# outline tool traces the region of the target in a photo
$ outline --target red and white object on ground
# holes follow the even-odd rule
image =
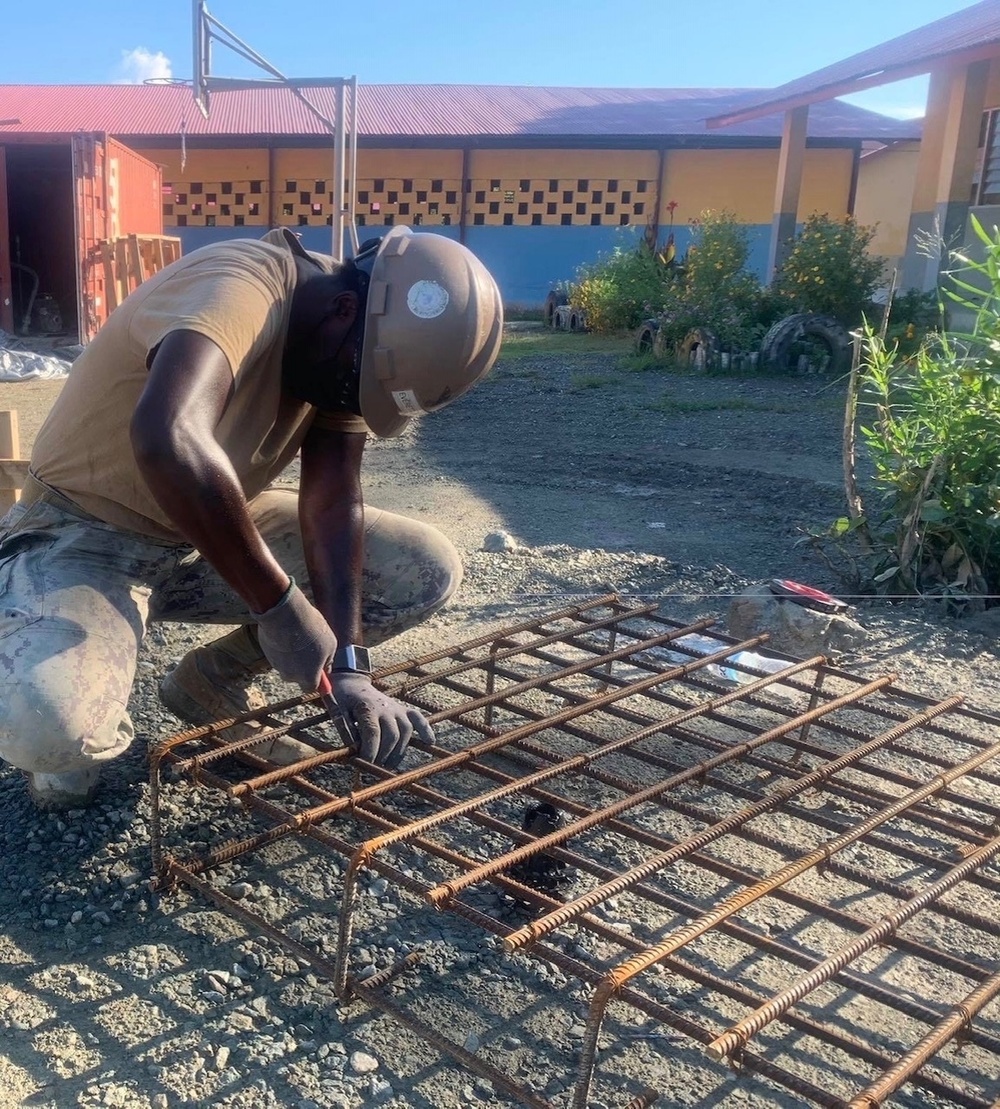
[[[850,607],[844,602],[821,590],[787,579],[776,579],[768,583],[771,591],[775,596],[814,610],[834,614],[841,614]]]

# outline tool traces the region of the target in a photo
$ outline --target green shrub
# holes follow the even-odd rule
[[[1000,592],[1000,232],[987,233],[972,219],[986,252],[983,263],[957,256],[963,270],[952,276],[949,295],[973,311],[975,323],[968,334],[931,333],[911,357],[897,343],[883,340],[865,324],[860,403],[869,416],[860,429],[875,466],[875,480],[882,494],[882,511],[866,523],[875,558],[874,583],[880,588],[948,598],[957,608],[981,606],[981,596]],[[844,533],[857,526],[842,520],[834,527]]]
[[[912,358],[924,343],[930,333],[940,330],[943,325],[942,307],[936,292],[922,292],[918,290],[912,290],[893,296],[886,337],[888,347],[895,346],[899,355]]]
[[[876,482],[883,492],[884,514],[875,528],[875,541],[885,564],[875,576],[877,584],[890,583],[893,590],[954,596],[993,592],[1000,584],[1000,393],[995,375],[979,367],[946,339],[925,343],[910,360],[902,360],[897,349],[889,346],[866,327],[863,402],[871,411],[871,419],[860,428],[875,466]]]
[[[664,299],[671,277],[670,271],[644,242],[631,249],[618,247],[610,254],[589,265],[582,267],[578,279],[570,289],[570,302],[585,311],[588,328],[595,332],[604,333],[636,328],[646,318],[653,314]]]
[[[850,216],[841,223],[825,214],[814,214],[806,220],[775,280],[775,290],[796,310],[832,315],[848,328],[860,325],[865,309],[882,280],[884,260],[867,252],[877,228],[857,224]]]
[[[680,280],[668,289],[661,313],[661,341],[668,350],[679,344],[693,327],[705,327],[713,331],[723,349],[748,350],[754,348],[783,307],[771,291],[762,287],[756,277],[746,270],[750,247],[749,232],[730,212],[705,211],[693,225],[694,237],[685,260]]]

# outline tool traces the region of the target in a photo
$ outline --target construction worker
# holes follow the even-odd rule
[[[367,435],[397,437],[414,417],[449,404],[490,370],[501,342],[502,308],[496,283],[468,249],[442,236],[398,227],[345,262],[307,252],[288,230],[206,246],[164,269],[124,300],[80,356],[36,440],[23,496],[0,524],[0,757],[26,772],[32,795],[40,808],[79,807],[92,797],[102,764],[126,751],[134,735],[126,707],[147,622],[157,620],[239,625],[235,631],[187,654],[160,684],[160,697],[172,712],[194,725],[230,717],[264,704],[254,678],[270,669],[304,690],[316,690],[327,673],[336,705],[351,721],[361,757],[395,768],[413,734],[433,738],[420,712],[375,690],[365,649],[418,623],[445,603],[462,578],[459,555],[445,536],[423,523],[363,506],[359,472]],[[299,491],[270,486],[301,450]],[[294,748],[269,751],[275,762],[296,757]]]

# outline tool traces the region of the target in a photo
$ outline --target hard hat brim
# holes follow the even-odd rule
[[[371,432],[381,438],[398,437],[409,424],[411,417],[400,414],[390,395],[379,382],[375,367],[375,327],[370,312],[366,311],[362,343],[362,355],[360,379],[360,403],[362,415]],[[408,226],[395,226],[384,236],[379,247],[380,254],[391,240],[410,236],[412,232]],[[376,258],[376,270],[380,266]]]

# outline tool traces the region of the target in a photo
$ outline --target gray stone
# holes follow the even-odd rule
[[[489,533],[485,536],[482,549],[487,552],[492,553],[505,553],[517,550],[519,545],[513,536],[509,533],[505,531],[497,531]]]
[[[350,1054],[349,1065],[352,1071],[357,1074],[370,1074],[377,1070],[379,1066],[379,1061],[371,1055],[361,1050],[356,1050]]]
[[[798,657],[810,657],[817,654],[833,656],[859,648],[865,642],[868,633],[862,626],[846,616],[819,612],[775,596],[766,584],[750,586],[731,600],[728,615],[729,634],[740,640],[767,633],[770,637],[763,649],[771,648]]]

